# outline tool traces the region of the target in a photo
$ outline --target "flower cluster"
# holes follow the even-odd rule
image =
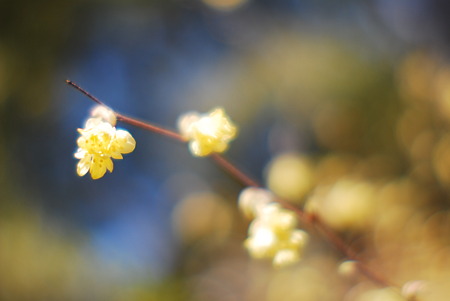
[[[215,109],[206,114],[200,114],[196,112],[189,112],[181,116],[178,120],[178,127],[182,136],[187,140],[189,140],[189,147],[192,154],[200,157],[207,156],[214,152],[221,153],[228,149],[228,143],[235,138],[237,132],[237,128],[231,121],[222,108],[215,108]]]
[[[97,106],[91,112],[92,117],[87,120],[83,129],[77,129],[81,135],[77,140],[78,149],[74,155],[75,158],[80,159],[77,165],[77,174],[82,177],[88,172],[90,172],[92,179],[100,179],[107,171],[112,172],[113,168],[113,163],[111,158],[116,159],[123,159],[122,154],[130,153],[134,150],[136,142],[128,131],[115,129],[116,118],[114,112],[107,108],[102,106]]]
[[[250,225],[248,232],[249,236],[245,242],[245,246],[252,257],[257,259],[270,258],[275,267],[281,267],[293,264],[299,261],[301,257],[301,253],[305,246],[308,239],[308,235],[305,231],[297,229],[297,219],[295,213],[281,207],[281,205],[275,202],[274,196],[268,190],[252,187],[248,187],[239,195],[239,206],[246,216],[255,218]]]

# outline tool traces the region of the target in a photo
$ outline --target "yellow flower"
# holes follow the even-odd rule
[[[191,153],[195,156],[206,156],[214,152],[221,153],[228,149],[228,143],[235,138],[237,131],[236,126],[231,121],[222,108],[217,108],[206,114],[202,115],[195,112],[190,112],[181,116],[178,121],[178,125],[181,135],[189,141],[189,146]]]
[[[257,218],[251,223],[248,231],[249,235],[244,244],[250,255],[254,258],[259,259],[266,258],[271,259],[274,266],[277,267],[284,267],[295,263],[299,261],[304,248],[308,240],[308,235],[305,231],[292,227],[285,227],[287,226],[282,220],[281,224],[284,225],[280,228],[279,221],[273,219],[278,217],[273,215],[271,216],[262,216]],[[276,214],[283,219],[282,215],[286,214],[285,209],[277,209],[275,210],[282,210]]]
[[[255,187],[247,187],[239,194],[238,201],[238,207],[247,218],[252,219],[259,215],[266,205],[270,203],[275,202],[276,199],[274,195],[269,191],[267,189]]]
[[[118,130],[103,118],[99,117],[95,117],[87,120],[84,129],[77,129],[81,136],[77,139],[78,149],[74,156],[80,160],[77,165],[77,174],[82,177],[89,171],[93,180],[100,178],[105,174],[107,169],[111,173],[113,170],[113,163],[111,158],[118,159],[123,159],[122,154],[130,153],[134,150],[136,142],[129,132],[122,130]]]
[[[300,260],[303,250],[308,242],[308,234],[304,231],[297,228],[297,219],[295,213],[289,210],[284,208],[279,204],[274,202],[275,198],[271,192],[261,188],[251,187],[243,190],[239,197],[239,207],[247,217],[254,218],[249,227],[248,232],[248,237],[245,242],[244,245],[251,256],[256,259],[271,259],[274,267],[279,268],[294,264]]]

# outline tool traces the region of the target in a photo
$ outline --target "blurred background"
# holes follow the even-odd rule
[[[249,224],[236,210],[236,199],[242,187],[209,160],[193,158],[184,146],[163,137],[124,125],[137,140],[136,150],[115,164],[115,172],[97,181],[75,175],[77,128],[82,127],[93,102],[65,84],[66,79],[73,80],[118,111],[174,129],[178,115],[191,110],[203,112],[222,105],[241,130],[225,156],[284,198],[319,213],[325,222],[347,240],[370,265],[400,286],[406,283],[404,295],[418,293],[417,300],[446,300],[450,299],[450,65],[448,60],[450,42],[449,3],[439,0],[374,0],[370,1],[290,0],[121,0],[109,1],[1,0],[0,13],[0,300],[389,300],[403,300],[395,290],[383,290],[355,273],[339,252],[314,232],[301,262],[287,269],[273,270],[269,263],[251,260],[242,246]]]

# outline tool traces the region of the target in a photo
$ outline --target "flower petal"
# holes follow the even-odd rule
[[[77,165],[77,174],[80,176],[84,176],[89,170],[91,166],[91,158],[92,156],[88,154],[86,154],[85,157],[81,158]]]
[[[94,107],[93,107],[91,111],[91,116],[98,118],[99,118],[104,121],[109,123],[113,126],[115,126],[117,121],[114,111],[107,107],[102,105],[98,105]]]
[[[114,159],[123,159],[123,156],[119,153],[121,152],[113,152],[115,153],[111,153],[111,157]]]
[[[87,153],[84,149],[80,148],[79,147],[75,153],[74,152],[74,157],[78,159],[83,159]]]
[[[111,172],[113,171],[113,161],[109,158],[105,158],[105,165],[108,171]]]
[[[193,125],[200,119],[200,117],[199,113],[191,111],[184,114],[179,117],[177,123],[180,133],[184,138],[189,139],[191,138],[193,129]]]
[[[102,177],[106,172],[106,167],[105,158],[98,156],[94,156],[92,162],[90,169],[90,171],[92,179],[98,179]]]
[[[135,149],[136,143],[135,139],[134,139],[128,131],[122,130],[117,130],[115,134],[115,140],[117,144],[118,149],[121,153],[126,154],[131,152]]]

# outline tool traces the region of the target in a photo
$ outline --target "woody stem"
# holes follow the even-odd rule
[[[277,202],[287,209],[291,210],[297,214],[298,218],[306,224],[312,226],[324,236],[325,236],[330,243],[346,257],[351,260],[355,260],[360,273],[364,275],[369,279],[378,284],[384,286],[393,285],[383,277],[376,273],[362,262],[350,246],[340,237],[322,222],[315,214],[311,214],[306,212],[292,204],[279,198]],[[186,139],[176,132],[159,126],[117,113],[116,114],[117,120],[148,131],[168,137],[183,143],[187,143]],[[262,187],[259,184],[222,156],[218,154],[210,155],[214,161],[236,179],[246,186]],[[72,81],[66,79],[66,83],[81,92],[93,101],[99,105],[106,106],[104,103]]]

